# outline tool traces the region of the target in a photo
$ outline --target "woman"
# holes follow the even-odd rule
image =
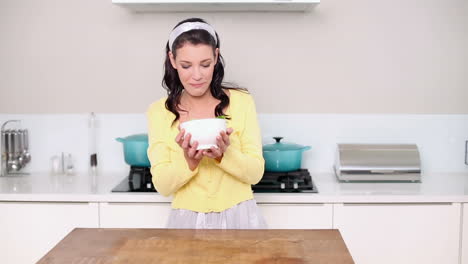
[[[170,34],[166,49],[165,72],[162,84],[167,91],[167,96],[153,103],[149,108],[147,113],[149,134],[148,156],[151,162],[151,171],[154,185],[158,192],[165,196],[173,195],[172,208],[167,227],[176,228],[255,229],[265,228],[265,224],[253,197],[251,185],[260,181],[264,171],[264,160],[262,156],[261,137],[256,115],[255,104],[250,94],[244,89],[227,86],[223,83],[224,71],[223,59],[219,51],[220,43],[218,35],[213,28],[202,19],[192,18],[180,22]],[[197,150],[198,142],[190,143],[190,136],[178,125],[192,119],[212,118],[226,115],[228,129],[217,137],[217,146],[207,150]]]

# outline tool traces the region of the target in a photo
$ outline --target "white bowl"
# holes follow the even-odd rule
[[[226,120],[219,118],[209,118],[207,119],[198,119],[185,122],[180,125],[181,128],[185,129],[185,134],[190,133],[191,135],[191,140],[190,144],[192,145],[194,141],[198,142],[197,150],[204,149],[208,149],[213,146],[217,148],[216,138],[220,133],[222,131],[226,131]]]

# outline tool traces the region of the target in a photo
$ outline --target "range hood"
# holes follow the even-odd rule
[[[293,11],[300,12],[304,12],[310,10],[318,4],[321,0],[112,0],[112,3],[129,9],[138,12],[213,12],[217,11],[232,12],[238,11],[247,12],[278,11],[289,12]]]
[[[418,149],[415,144],[338,144],[336,153],[336,157],[334,167],[335,173],[338,179],[342,181],[410,181],[417,182],[421,180],[421,174],[420,157]]]

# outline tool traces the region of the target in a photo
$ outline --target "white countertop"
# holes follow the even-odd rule
[[[333,174],[312,174],[312,178],[318,189],[318,193],[254,193],[257,203],[435,203],[468,202],[468,174],[439,173],[441,174],[422,175],[422,182],[418,183],[340,183]],[[63,175],[50,175],[46,173],[32,173],[26,176],[18,176],[0,177],[0,201],[23,202],[27,201],[36,202],[103,202],[130,203],[142,202],[170,203],[172,197],[164,197],[156,193],[112,193],[111,190],[126,177],[126,173],[108,173],[98,175],[94,185],[92,177],[85,174],[79,174],[71,176]]]

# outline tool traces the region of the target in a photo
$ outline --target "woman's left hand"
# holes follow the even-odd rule
[[[230,144],[230,141],[229,136],[232,134],[233,130],[232,128],[227,128],[226,132],[222,130],[220,134],[217,138],[217,144],[218,148],[214,147],[212,147],[209,149],[204,151],[203,154],[204,155],[210,158],[216,159],[220,162],[222,158],[224,153],[227,149],[227,148]]]

